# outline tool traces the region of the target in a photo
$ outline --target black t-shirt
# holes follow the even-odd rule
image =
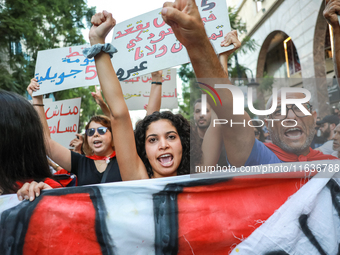
[[[122,181],[116,157],[112,158],[107,166],[106,170],[102,173],[98,172],[93,159],[88,158],[83,155],[71,151],[71,173],[73,173],[77,176],[78,180],[78,186],[101,183],[103,175],[106,171],[110,171],[107,175],[105,183]]]

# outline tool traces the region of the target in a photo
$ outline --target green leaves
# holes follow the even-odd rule
[[[85,44],[85,41],[80,30],[85,27],[83,20],[89,25],[90,19],[95,12],[95,7],[88,8],[85,0],[12,0],[10,1],[4,1],[0,8],[0,65],[1,71],[0,88],[17,92],[23,95],[30,80],[34,75],[34,68],[38,51],[60,47],[60,43],[65,46]],[[21,43],[23,51],[22,53],[12,52],[11,43]],[[24,58],[25,54],[29,56]]]

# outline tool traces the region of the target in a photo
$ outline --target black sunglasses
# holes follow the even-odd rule
[[[90,137],[94,135],[96,130],[97,130],[98,134],[100,135],[104,135],[108,130],[108,128],[106,127],[98,127],[97,129],[94,128],[90,128],[86,130],[86,134]]]
[[[287,104],[286,106],[286,115],[281,115],[281,106],[278,106],[276,110],[276,111],[271,115],[277,119],[282,119],[280,120],[286,119],[288,114],[289,110],[292,110],[294,114],[298,117],[304,117],[308,116],[303,113],[300,108],[299,108],[295,105],[290,105],[290,108]],[[310,113],[312,113],[312,105],[308,103],[303,103],[302,106]],[[268,118],[270,116],[269,114]]]

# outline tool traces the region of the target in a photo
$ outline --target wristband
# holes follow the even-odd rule
[[[44,104],[31,104],[34,106],[44,106]]]
[[[151,82],[151,84],[162,85],[162,82]]]
[[[109,54],[110,56],[110,58],[112,58],[114,53],[118,52],[117,50],[113,45],[109,43],[104,43],[106,44],[96,44],[88,48],[86,48],[83,50],[83,54],[86,58],[90,59],[92,58],[102,51]]]

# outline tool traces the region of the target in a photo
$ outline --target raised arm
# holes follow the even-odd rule
[[[147,108],[147,114],[145,115],[149,115],[156,111],[160,111],[161,104],[162,88],[162,71],[156,71],[151,74],[152,76],[152,81],[150,95]]]
[[[333,30],[333,46],[334,44],[333,59],[334,67],[337,79],[339,79],[340,77],[340,27],[338,19],[338,15],[340,14],[340,0],[327,0],[325,1],[326,5],[325,9],[323,13],[323,14],[328,23],[332,26]]]
[[[221,46],[224,47],[226,47],[232,44],[234,45],[234,48],[223,53],[219,54],[219,59],[222,66],[227,76],[229,77],[228,72],[228,59],[230,55],[234,52],[241,46],[241,42],[238,39],[237,31],[236,30],[232,30],[234,31],[229,32],[224,36],[224,40],[221,42]]]
[[[219,125],[215,127],[213,127],[214,124],[212,120],[204,136],[202,146],[202,159],[201,164],[204,166],[215,166],[217,163],[219,159],[221,153],[222,145],[222,129]],[[215,112],[213,111],[212,110],[211,116],[211,120],[216,119],[218,118]]]
[[[102,96],[101,94],[101,90],[100,86],[95,86],[95,88],[96,92],[91,92],[91,94],[95,100],[98,105],[100,106],[102,111],[104,115],[110,118],[111,113],[108,107],[104,101]]]
[[[109,55],[103,52],[101,52],[95,56],[95,62],[98,76],[104,96],[114,118],[111,118],[112,130],[115,145],[116,153],[122,179],[127,180],[147,179],[148,177],[145,167],[142,161],[138,156],[135,143],[133,129],[128,109],[126,104],[124,98],[120,84],[112,65],[111,60]],[[90,29],[89,37],[91,45],[100,44],[105,43],[105,37],[115,25],[115,21],[110,13],[105,11],[94,15],[91,20],[93,26]]]
[[[162,16],[165,22],[172,27],[172,29],[177,38],[186,48],[196,75],[199,81],[214,86],[214,84],[231,84],[219,61],[209,40],[205,31],[198,9],[194,0],[177,0],[173,3],[165,3],[162,10]],[[255,139],[253,129],[247,125],[250,118],[246,112],[242,115],[233,115],[233,96],[229,89],[216,89],[222,101],[222,106],[213,102],[210,96],[207,97],[209,103],[216,113],[219,119],[224,119],[229,121],[246,123],[245,127],[238,125],[232,127],[228,124],[222,126],[222,130],[223,138],[227,153],[229,162],[235,166],[242,166],[248,158],[251,152]]]
[[[58,164],[67,171],[71,171],[71,154],[70,150],[64,147],[58,143],[51,139],[50,133],[48,125],[45,114],[43,103],[43,95],[37,96],[32,96],[32,92],[39,90],[39,85],[36,78],[32,78],[30,83],[27,89],[28,93],[33,97],[33,105],[39,116],[41,123],[43,127],[45,143],[48,155],[52,160]]]

